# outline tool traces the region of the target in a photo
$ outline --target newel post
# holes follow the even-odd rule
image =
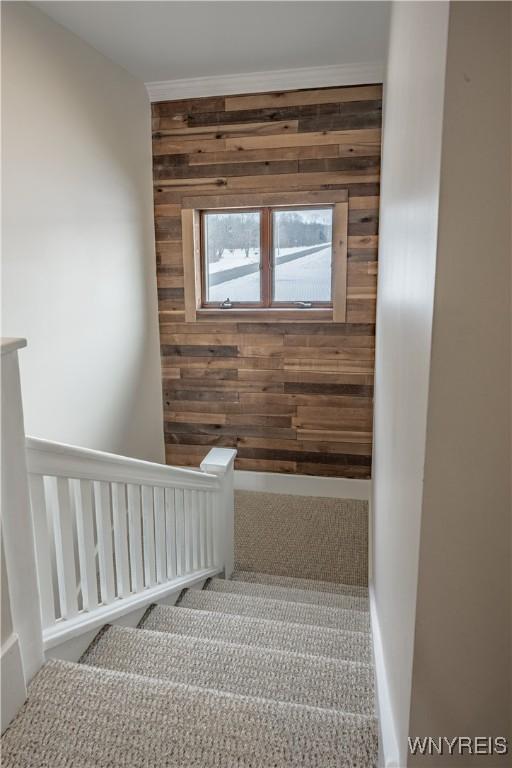
[[[9,617],[7,631],[2,631],[2,647],[1,652],[3,685],[2,710],[2,727],[6,726],[9,719],[13,716],[25,697],[25,686],[39,669],[43,662],[42,630],[32,517],[30,503],[25,444],[25,434],[18,360],[18,349],[27,345],[25,339],[1,339],[1,462],[2,484],[1,502],[2,556],[2,591],[3,613]]]
[[[234,569],[234,463],[237,450],[224,448],[212,448],[200,465],[202,471],[218,476],[221,487],[219,496],[220,516],[222,523],[220,542],[221,553],[224,566],[224,578],[230,579]]]

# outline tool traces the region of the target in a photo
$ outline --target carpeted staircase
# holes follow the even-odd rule
[[[136,629],[108,625],[102,629],[79,662],[48,661],[30,686],[28,701],[2,739],[3,768],[111,768],[179,768],[369,768],[377,765],[377,724],[374,712],[374,681],[367,588],[326,582],[240,571],[231,580],[211,579],[202,590],[186,590],[175,607],[151,606]]]

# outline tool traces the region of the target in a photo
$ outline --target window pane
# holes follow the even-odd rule
[[[260,269],[261,255],[260,232],[260,212],[212,213],[204,213],[205,261],[206,302],[223,302],[228,299],[232,302],[259,302],[261,288]]]
[[[332,224],[332,208],[282,210],[273,212],[273,246],[272,251],[273,267],[273,298],[275,302],[331,302]]]

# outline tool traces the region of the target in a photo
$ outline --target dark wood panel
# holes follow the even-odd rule
[[[212,369],[196,369],[183,367],[178,370],[181,379],[188,380],[194,380],[198,379],[205,380],[227,380],[236,381],[238,378],[238,372],[233,369]]]
[[[248,176],[252,175],[297,173],[299,169],[299,161],[285,161],[270,161],[239,163],[216,164],[201,166],[200,172],[202,177]],[[160,180],[168,178],[170,171],[174,179],[196,178],[198,174],[198,166],[181,163],[177,164],[161,162],[167,158],[176,156],[163,155],[158,157],[153,169],[154,180]],[[371,167],[363,164],[359,167]],[[188,158],[187,154],[180,157]]]
[[[375,156],[367,157],[357,157],[329,158],[298,160],[299,171],[306,172],[329,172],[333,171],[368,170],[372,169],[378,171],[380,164],[380,158]]]
[[[370,398],[373,394],[373,386],[347,384],[315,383],[308,383],[292,382],[284,384],[284,393],[305,394],[342,395],[347,395],[360,396],[364,398]]]
[[[211,345],[207,346],[203,345],[164,345],[161,346],[161,354],[165,357],[204,357],[208,358],[213,357],[230,357],[237,356],[238,352],[238,347],[231,345]]]
[[[206,126],[218,124],[267,121],[278,121],[294,119],[309,118],[330,115],[345,114],[370,113],[381,109],[381,99],[366,101],[354,101],[342,103],[311,104],[277,108],[266,108],[250,110],[210,112],[195,112],[188,115],[188,126]]]
[[[378,225],[379,213],[377,208],[373,209],[369,209],[353,208],[349,210],[349,231],[351,235],[374,235],[378,234]]]
[[[291,335],[338,335],[340,336],[347,335],[375,336],[375,325],[372,323],[349,324],[345,323],[317,323],[313,324],[304,322],[282,323],[278,325],[270,323],[247,323],[239,322],[237,325],[237,332],[244,334],[248,333],[283,334],[286,336]]]
[[[238,448],[237,467],[243,469],[341,477],[368,478],[371,472],[373,369],[378,241],[381,87],[373,85],[185,100],[153,104],[155,229],[166,453],[167,462],[196,467],[213,445]],[[238,194],[300,191],[345,190],[349,195],[347,294],[347,323],[295,321],[249,321],[232,318],[185,323],[181,240],[181,201],[199,197],[221,206],[224,198],[232,204]]]
[[[152,105],[152,117],[156,118],[181,116],[185,117],[191,113],[199,112],[203,113],[208,112],[217,112],[225,109],[225,101],[224,97],[207,97],[205,98],[158,102]]]
[[[182,433],[189,433],[193,435],[231,435],[235,437],[242,433],[246,435],[260,436],[295,437],[295,430],[291,428],[279,428],[271,427],[267,425],[259,425],[252,422],[244,425],[238,424],[215,425],[209,424],[186,424],[179,422],[164,421],[164,434],[176,435]]]
[[[177,401],[192,401],[196,402],[200,401],[229,402],[239,403],[239,393],[235,391],[207,390],[186,390],[164,389],[164,403],[167,408]]]
[[[214,434],[210,435],[200,434],[193,434],[193,435],[172,432],[167,433],[169,444],[183,446],[206,446],[205,455],[209,449],[215,446],[222,447],[237,448],[237,439],[236,435],[224,435]]]
[[[259,448],[249,448],[239,447],[238,454],[240,458],[246,458],[289,461],[313,463],[332,464],[336,465],[341,464],[356,466],[371,466],[371,457],[351,454],[324,454],[324,453],[299,450],[294,451]]]
[[[303,118],[299,120],[298,129],[301,132],[310,132],[336,130],[346,130],[363,129],[380,127],[382,118],[381,110],[361,111],[357,113],[345,113]]]

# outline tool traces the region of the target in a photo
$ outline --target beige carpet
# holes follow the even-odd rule
[[[376,768],[378,752],[373,665],[367,595],[364,588],[261,574],[259,584],[239,571],[231,591],[214,578],[205,590],[187,589],[176,607],[155,607],[147,612],[139,628],[104,627],[77,664],[49,660],[31,683],[26,703],[2,738],[2,767],[9,768]]]
[[[232,577],[232,581],[240,581],[253,584],[284,587],[306,591],[312,591],[316,593],[327,593],[353,596],[368,599],[368,586],[350,585],[319,580],[314,580],[271,574],[267,574],[254,571],[245,571],[238,568]]]
[[[227,643],[252,646],[261,648],[328,657],[334,659],[372,663],[371,637],[369,633],[295,624],[291,632],[289,623],[258,617],[243,616],[214,611],[186,608],[181,605],[177,607],[155,605],[144,617],[139,625],[144,629],[212,640],[221,640]]]
[[[294,624],[303,624],[321,627],[328,627],[341,630],[370,632],[370,620],[368,612],[335,608],[328,606],[307,604],[228,593],[189,589],[180,600],[179,605],[184,607],[233,614],[248,617],[264,617],[271,620],[282,621]]]
[[[368,504],[364,501],[287,495],[246,491],[236,491],[235,537],[235,570],[263,572],[269,574],[364,586],[368,585]]]
[[[246,582],[235,580],[227,580],[223,578],[211,578],[203,588],[207,591],[211,591],[245,595],[254,597],[300,603],[307,603],[318,605],[318,595],[321,594],[321,604],[325,606],[341,608],[350,610],[369,611],[369,598],[353,595],[346,595],[308,590],[283,586]]]
[[[228,693],[77,664],[51,660],[43,667],[30,686],[28,701],[2,738],[2,768],[235,768],[375,768],[377,753],[377,724],[375,718],[251,697],[238,696]]]
[[[100,668],[141,675],[145,677],[245,696],[250,696],[371,716],[374,712],[374,680],[373,667],[368,664],[258,647],[227,643],[223,641],[189,637],[140,629],[110,626],[106,628],[82,658],[82,663]]]

